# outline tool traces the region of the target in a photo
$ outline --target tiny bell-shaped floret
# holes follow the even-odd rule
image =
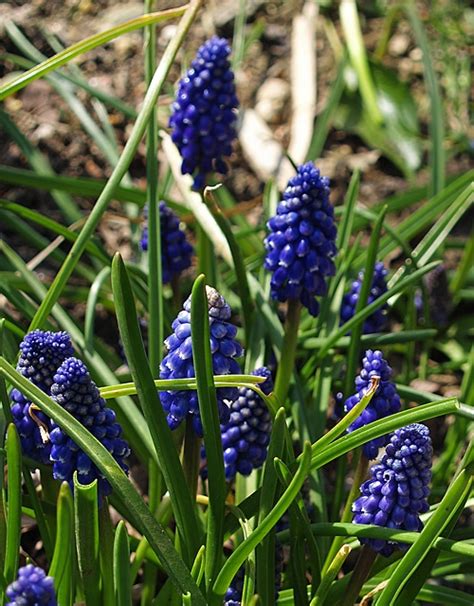
[[[362,270],[358,275],[357,279],[353,282],[350,290],[343,298],[341,309],[341,324],[345,323],[354,316],[357,303],[359,299],[364,273]],[[386,277],[388,273],[384,266],[383,262],[376,262],[374,269],[372,282],[367,301],[367,306],[387,291]],[[388,306],[385,304],[369,316],[365,321],[363,325],[363,333],[366,334],[380,332],[386,329],[387,323],[387,312]]]
[[[100,396],[98,388],[92,380],[85,364],[76,358],[70,357],[58,369],[51,387],[51,397],[81,423],[89,431],[93,434],[112,455],[124,471],[128,470],[124,460],[131,454],[128,445],[122,437],[122,428],[116,421],[114,410],[106,407],[105,402]],[[53,423],[53,427],[50,437],[52,443],[51,456],[53,463],[53,476],[57,479],[68,482],[73,490],[73,474],[77,471],[77,478],[80,484],[88,484],[97,479],[99,497],[108,495],[111,491],[111,487],[103,474],[90,459],[61,428]]]
[[[288,185],[277,208],[277,214],[268,221],[269,233],[265,240],[266,251],[265,268],[272,272],[271,285],[271,296],[279,302],[298,300],[306,307],[312,316],[318,316],[319,306],[315,296],[325,296],[327,288],[326,278],[335,274],[334,257],[337,251],[335,241],[337,232],[334,220],[334,210],[329,201],[329,179],[321,176],[319,170],[310,162],[298,167],[296,175],[289,180]]]
[[[173,211],[162,200],[159,207],[160,211],[161,256],[162,266],[162,280],[165,284],[169,283],[183,271],[191,266],[191,260],[194,250],[192,246],[187,240],[185,231],[181,228],[179,220]],[[144,227],[140,244],[143,251],[148,251],[148,228]]]
[[[348,412],[359,403],[370,387],[372,377],[376,377],[380,379],[378,387],[369,404],[358,418],[348,428],[349,433],[374,421],[398,412],[401,406],[400,399],[395,386],[390,380],[392,373],[392,369],[384,359],[381,351],[367,350],[363,362],[363,367],[355,381],[356,393],[347,399],[345,403],[345,411]],[[364,444],[363,449],[364,455],[369,459],[376,458],[380,447],[384,446],[388,440],[388,436],[382,436]]]
[[[54,586],[54,581],[52,577],[47,576],[41,568],[29,564],[19,569],[17,578],[13,583],[9,585],[6,591],[6,596],[8,600],[5,606],[57,606],[56,596]]]
[[[420,531],[423,526],[419,515],[429,510],[428,498],[430,491],[432,456],[432,447],[429,429],[424,425],[415,423],[397,430],[392,435],[380,462],[371,468],[371,477],[360,486],[361,495],[353,504],[353,522],[357,524],[372,524],[389,528],[410,531]],[[368,544],[376,551],[388,557],[397,548],[404,548],[399,543],[377,539],[360,539],[362,543]]]
[[[54,375],[57,369],[65,359],[73,355],[73,347],[68,333],[36,330],[26,335],[20,345],[20,355],[16,369],[25,377],[47,394],[49,395]],[[49,458],[51,447],[48,436],[51,426],[51,420],[27,399],[18,389],[14,388],[10,393],[12,404],[11,410],[14,422],[18,431],[23,451],[25,455],[42,464],[50,464]]]
[[[225,300],[214,288],[207,286],[206,290],[208,302],[210,341],[214,375],[238,374],[241,370],[235,359],[240,357],[243,352],[241,345],[235,339],[237,327],[229,322],[231,315],[231,310]],[[168,351],[160,366],[160,379],[190,378],[195,376],[191,332],[191,297],[189,297],[172,325],[173,333],[164,341]],[[191,415],[194,430],[201,436],[203,432],[199,410],[197,391],[189,391],[170,391],[160,392],[160,398],[164,409],[167,414],[168,425],[173,430],[177,428],[187,415]],[[226,387],[216,389],[220,420],[222,424],[228,423],[230,411],[229,407],[231,402],[236,399],[239,389]]]
[[[232,480],[237,473],[247,476],[254,470],[262,466],[266,458],[271,429],[271,415],[264,401],[251,388],[241,387],[238,392],[238,397],[230,406],[230,419],[225,425],[221,425],[221,434],[224,457],[225,474],[228,481]],[[265,377],[265,382],[258,384],[261,390],[267,395],[273,390],[273,383],[270,371],[264,366],[251,373],[256,376]],[[207,477],[207,467],[200,472],[203,477]],[[205,458],[205,452],[204,447],[202,451],[203,458]]]
[[[214,36],[200,47],[185,77],[180,81],[169,124],[172,129],[172,139],[177,146],[182,157],[181,172],[194,176],[194,187],[197,191],[205,186],[206,175],[213,170],[223,174],[228,171],[223,159],[232,153],[232,143],[236,136],[236,126],[238,102],[235,91],[234,76],[229,62],[230,48],[226,40]]]

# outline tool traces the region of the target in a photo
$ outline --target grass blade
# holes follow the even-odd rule
[[[123,520],[121,520],[118,525],[115,533],[113,561],[114,579],[116,606],[132,606],[131,595],[130,562],[130,551],[128,534]]]
[[[74,522],[78,562],[79,569],[85,601],[88,606],[101,606],[99,551],[100,547],[99,530],[97,480],[87,485],[80,484],[77,479],[77,472],[74,472]]]
[[[73,501],[70,489],[67,482],[63,482],[59,491],[57,505],[57,524],[56,539],[52,562],[48,574],[54,578],[57,595],[61,594],[71,596],[72,590],[71,575],[73,556],[74,542],[73,525],[74,521],[73,514]]]
[[[218,409],[213,378],[213,366],[210,345],[208,302],[206,291],[205,276],[201,275],[195,281],[192,292],[191,305],[191,332],[193,352],[193,361],[196,379],[200,413],[202,422],[208,469],[209,505],[208,509],[206,547],[205,556],[206,586],[212,586],[220,569],[223,555],[222,547],[224,534],[223,529],[226,489],[222,445]]]
[[[3,564],[3,575],[7,584],[11,583],[15,580],[18,568],[20,551],[21,513],[22,492],[21,485],[21,469],[22,461],[20,440],[14,424],[9,424],[7,431],[7,435],[5,448],[6,452],[6,459],[8,470],[8,497],[7,501],[8,511],[7,515],[6,538],[5,560]]]
[[[431,120],[429,124],[431,143],[430,155],[431,175],[431,194],[436,195],[443,189],[445,181],[445,161],[444,142],[445,136],[444,127],[443,104],[437,79],[433,64],[431,59],[433,55],[430,50],[426,34],[418,14],[415,4],[409,2],[402,4],[411,23],[416,41],[422,52],[422,57],[425,81],[431,106],[430,110]]]
[[[119,36],[144,27],[150,24],[156,23],[180,16],[188,9],[189,5],[177,8],[141,16],[89,37],[65,49],[7,83],[0,90],[0,100],[5,98],[24,87],[31,82],[42,77],[48,73],[67,63],[76,57],[99,46],[103,45]]]

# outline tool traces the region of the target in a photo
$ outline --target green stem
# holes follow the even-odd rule
[[[157,110],[156,104],[152,109],[148,123],[146,139],[146,162],[147,184],[148,214],[148,284],[149,360],[153,376],[156,378],[162,351],[163,335],[163,308],[162,285],[161,238],[158,192],[158,143]],[[156,25],[151,25],[145,28],[145,42],[144,46],[145,58],[145,79],[147,86],[150,86],[156,66]],[[155,4],[155,0],[145,0],[145,13],[152,13]]]
[[[105,499],[99,512],[99,526],[100,548],[100,564],[102,580],[102,594],[103,606],[115,606],[115,596],[114,585],[113,564],[114,542],[114,533],[107,499]]]
[[[322,579],[314,598],[310,601],[310,606],[323,606],[332,583],[335,579],[346,559],[351,551],[351,547],[345,543],[339,550],[331,563]]]
[[[294,370],[297,340],[301,309],[301,305],[299,301],[291,299],[288,303],[287,318],[286,316],[284,338],[281,352],[281,358],[279,363],[275,381],[274,394],[280,404],[283,406],[288,393],[290,380]]]
[[[357,561],[348,587],[341,602],[341,606],[354,606],[361,589],[369,574],[376,557],[376,553],[367,545],[365,545],[362,550]]]
[[[197,491],[199,472],[201,444],[201,439],[194,431],[191,420],[188,418],[185,423],[185,434],[183,448],[182,459],[183,469],[187,485],[193,499],[196,499]]]
[[[363,455],[360,450],[356,452],[358,459],[351,489],[346,502],[340,522],[345,523],[350,521],[352,512],[352,505],[359,493],[360,486],[362,482],[366,477],[369,463],[368,459]],[[332,562],[344,541],[343,537],[338,537],[334,539],[326,559],[323,569],[323,574],[327,573]]]

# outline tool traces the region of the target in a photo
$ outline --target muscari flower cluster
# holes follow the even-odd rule
[[[54,581],[52,577],[47,576],[41,568],[29,564],[19,569],[17,579],[7,588],[6,593],[8,601],[6,606],[57,606],[56,596],[54,586]]]
[[[69,335],[65,332],[55,332],[36,330],[27,334],[20,345],[20,355],[16,369],[26,378],[49,395],[55,372],[64,360],[73,355],[74,351]],[[14,422],[17,428],[24,454],[36,461],[43,464],[50,464],[50,457],[51,445],[47,437],[51,429],[51,420],[28,400],[18,389],[14,388],[10,394],[12,405],[11,410]]]
[[[353,504],[353,522],[359,524],[368,524],[409,531],[420,531],[423,526],[419,515],[429,510],[428,498],[430,491],[432,448],[429,429],[424,425],[415,423],[397,430],[392,435],[380,462],[371,468],[371,477],[360,486],[361,495]],[[368,544],[376,551],[385,556],[391,555],[396,548],[404,548],[400,544],[379,539],[361,539],[362,543]]]
[[[65,332],[47,332],[36,330],[26,335],[20,346],[20,357],[17,368],[26,377],[50,396],[85,426],[110,452],[125,471],[127,470],[124,460],[129,454],[129,447],[121,437],[121,428],[115,420],[115,413],[106,406],[89,374],[85,364],[72,356],[74,352],[69,335]],[[98,479],[99,495],[105,496],[110,493],[110,485],[84,452],[48,417],[32,405],[19,390],[14,389],[11,393],[13,419],[19,431],[23,452],[38,462],[53,465],[53,476],[57,479],[68,481],[72,487],[73,474],[77,470],[79,483],[86,484]]]
[[[85,364],[72,356],[66,360],[58,369],[54,377],[54,382],[51,388],[51,397],[78,420],[98,439],[112,455],[124,471],[129,471],[124,461],[131,454],[128,445],[122,438],[122,430],[116,419],[114,411],[106,407],[97,387],[92,380]],[[57,479],[68,482],[73,489],[73,474],[77,471],[77,478],[80,484],[89,484],[97,479],[99,497],[106,496],[111,493],[111,487],[102,472],[95,466],[91,460],[60,427],[54,424],[50,436],[52,446],[50,458],[53,463],[53,476]]]
[[[326,295],[326,278],[335,274],[333,258],[337,251],[335,241],[337,232],[334,220],[334,210],[329,201],[329,179],[321,176],[319,170],[310,162],[298,167],[296,175],[288,181],[288,185],[277,208],[277,214],[268,221],[269,233],[265,240],[266,254],[265,267],[272,272],[271,285],[271,297],[281,302],[299,300],[313,316],[317,316],[320,307],[314,297]]]
[[[361,271],[358,275],[357,279],[353,282],[350,290],[343,298],[340,317],[342,325],[354,316],[356,306],[359,299],[360,291],[365,272]],[[371,287],[367,301],[367,306],[375,300],[387,291],[386,277],[388,273],[382,261],[375,264]],[[369,316],[365,321],[363,325],[363,334],[381,332],[387,327],[387,313],[388,305],[384,304]]]
[[[194,250],[192,246],[187,240],[184,230],[182,229],[178,218],[172,210],[162,200],[159,204],[160,217],[161,250],[162,272],[162,281],[166,284],[171,282],[174,277],[179,275],[184,270],[191,266],[191,260]],[[140,245],[143,251],[148,251],[148,229],[146,226],[142,233],[142,237],[140,241]]]
[[[231,315],[231,309],[224,299],[214,288],[207,286],[206,290],[208,305],[211,350],[214,375],[238,374],[241,370],[235,359],[240,357],[243,352],[241,345],[235,339],[237,327],[229,322]],[[195,376],[191,334],[191,297],[189,297],[172,325],[173,333],[164,341],[168,351],[160,366],[160,379],[190,378]],[[195,432],[202,437],[203,432],[199,409],[197,391],[168,391],[160,392],[160,399],[167,416],[168,425],[173,430],[177,428],[186,417],[190,415]],[[229,420],[230,413],[229,404],[238,397],[238,388],[217,388],[216,392],[221,424],[226,424]]]
[[[271,429],[271,415],[264,401],[250,388],[240,387],[238,393],[238,397],[232,403],[230,407],[230,417],[227,423],[221,426],[221,435],[224,452],[224,458],[225,476],[228,481],[232,480],[238,472],[246,477],[254,470],[262,466],[266,458]],[[256,376],[264,377],[265,381],[259,384],[261,390],[267,395],[273,390],[273,383],[270,371],[264,366],[251,373]],[[207,468],[205,467],[200,471],[203,478],[207,477]],[[203,448],[202,457],[205,461],[205,449]]]
[[[177,146],[182,157],[181,172],[194,176],[194,188],[198,190],[205,186],[206,175],[214,170],[224,175],[228,170],[223,158],[230,155],[232,151],[232,143],[236,136],[236,110],[239,105],[235,90],[234,77],[229,60],[230,48],[226,41],[214,36],[200,47],[185,77],[180,81],[169,124],[172,129],[171,138]]]
[[[401,406],[400,399],[395,386],[390,380],[392,373],[392,369],[384,359],[381,351],[366,350],[363,362],[363,366],[355,381],[357,392],[345,401],[345,411],[348,412],[359,403],[370,387],[372,377],[379,377],[380,381],[378,387],[369,404],[362,413],[349,427],[347,431],[351,432],[376,420],[398,412]],[[386,444],[389,436],[381,436],[363,445],[363,453],[369,459],[377,458],[378,450]]]

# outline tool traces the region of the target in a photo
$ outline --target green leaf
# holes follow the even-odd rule
[[[223,566],[215,582],[213,589],[213,593],[210,597],[210,605],[219,604],[222,597],[234,576],[250,554],[261,541],[275,525],[293,501],[300,490],[307,475],[309,470],[311,451],[309,443],[307,441],[304,446],[303,452],[300,463],[295,474],[292,479],[290,484],[276,504],[266,517],[258,526],[235,550]]]
[[[0,101],[19,90],[31,82],[42,77],[48,73],[67,63],[76,57],[99,46],[103,45],[119,36],[144,27],[149,24],[156,23],[182,15],[190,5],[185,6],[156,13],[141,16],[89,37],[79,42],[74,44],[57,54],[5,84],[0,90]]]
[[[413,409],[406,410],[375,421],[348,434],[334,442],[325,448],[318,452],[316,446],[317,443],[312,445],[313,453],[311,469],[319,468],[325,465],[329,462],[366,443],[371,440],[390,433],[396,429],[412,423],[422,422],[439,416],[448,415],[459,411],[460,406],[456,398],[448,398],[440,401],[421,405]]]
[[[118,323],[125,352],[136,387],[145,418],[150,430],[159,464],[172,500],[176,520],[182,539],[184,552],[189,563],[191,563],[201,544],[198,520],[196,514],[196,508],[186,483],[178,455],[153,379],[143,345],[133,294],[127,272],[120,254],[116,253],[112,265],[112,283]]]
[[[163,567],[176,587],[183,592],[188,591],[192,593],[193,599],[198,606],[205,606],[205,600],[193,580],[188,569],[175,549],[166,532],[154,518],[138,493],[108,450],[69,413],[14,369],[4,358],[0,356],[0,372],[12,385],[18,389],[30,400],[39,406],[42,411],[63,429],[66,434],[87,454],[108,480],[129,522],[146,537],[152,549],[159,557]]]
[[[208,470],[209,505],[207,514],[206,559],[206,586],[212,586],[220,569],[223,555],[222,547],[223,541],[223,527],[226,491],[222,445],[217,401],[213,379],[213,367],[210,343],[208,301],[204,274],[200,275],[196,280],[193,287],[191,299],[191,332],[193,352],[193,361],[196,379],[199,407],[203,428]]]
[[[72,601],[72,583],[71,572],[73,567],[74,557],[74,532],[73,534],[74,523],[73,500],[69,486],[67,482],[63,482],[59,491],[57,503],[57,520],[56,539],[52,561],[48,574],[53,577],[56,591],[58,596],[61,595],[68,603]]]
[[[101,575],[100,575],[99,552],[100,548],[98,514],[98,503],[97,480],[87,485],[80,484],[74,471],[74,524],[79,571],[86,604],[90,606],[102,606],[100,586]]]
[[[260,504],[258,510],[258,525],[264,520],[273,507],[277,495],[278,479],[273,462],[276,457],[282,459],[284,451],[286,426],[285,409],[280,407],[273,421],[270,441],[262,477],[260,497]],[[275,567],[272,563],[275,552],[275,539],[274,532],[270,531],[256,547],[256,588],[264,604],[270,603],[275,591]]]
[[[23,169],[7,166],[0,166],[0,182],[48,191],[56,191],[67,192],[84,197],[92,197],[99,196],[103,190],[107,182],[102,180],[77,177],[73,178],[60,175],[49,176],[40,173],[39,169],[35,172]],[[146,192],[137,188],[117,186],[113,195],[113,199],[126,202],[131,202],[141,207],[146,203]]]
[[[21,515],[22,492],[21,485],[21,472],[22,460],[20,439],[14,424],[8,424],[7,435],[5,448],[6,452],[6,460],[8,471],[7,522],[6,531],[6,541],[5,558],[3,566],[3,572],[6,583],[10,585],[16,578],[19,562],[20,549]]]
[[[129,538],[124,521],[120,520],[115,532],[114,548],[113,555],[113,563],[114,579],[116,606],[132,606],[131,593],[132,588],[130,576],[130,555]]]

